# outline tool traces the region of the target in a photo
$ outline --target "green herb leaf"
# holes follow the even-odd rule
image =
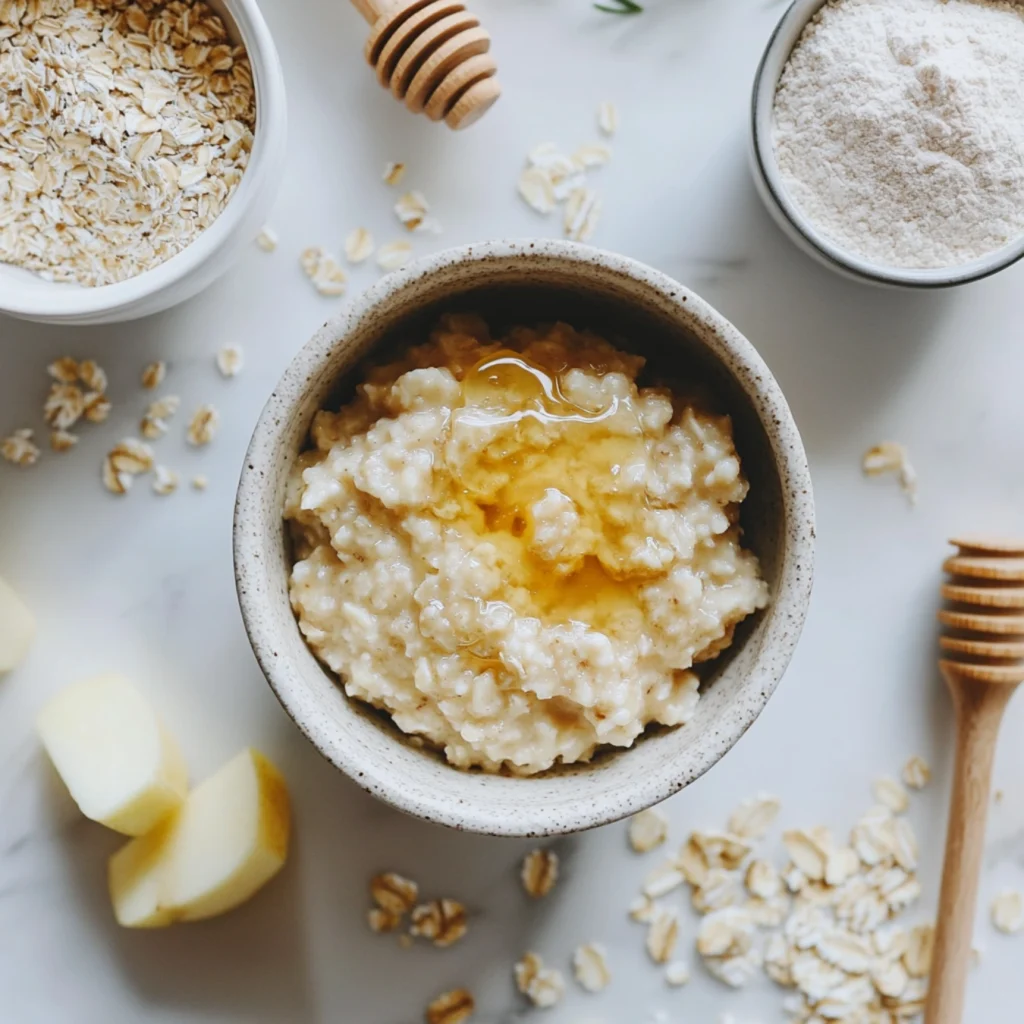
[[[642,13],[644,9],[642,5],[634,0],[610,0],[610,3],[595,3],[594,6],[597,10],[607,13],[621,15],[633,15]]]

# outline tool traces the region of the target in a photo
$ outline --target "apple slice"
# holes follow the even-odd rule
[[[10,671],[20,663],[27,653],[35,634],[35,621],[33,615],[14,590],[0,577],[0,674]]]
[[[126,835],[142,836],[182,803],[187,793],[187,771],[180,751],[148,702],[123,676],[105,674],[65,688],[46,704],[37,718],[37,730],[54,765],[82,812],[88,817]]]
[[[132,841],[111,857],[108,871],[111,897],[118,922],[127,927],[154,927],[177,921],[194,921],[221,914],[245,902],[279,871],[286,861],[290,830],[290,808],[286,784],[277,769],[259,752],[247,748],[195,789],[178,812],[156,833]]]

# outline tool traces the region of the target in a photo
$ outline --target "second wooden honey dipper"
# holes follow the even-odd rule
[[[943,657],[939,664],[953,699],[957,723],[955,769],[935,943],[925,1017],[926,1024],[960,1024],[969,961],[994,757],[999,727],[1007,703],[1024,677],[1024,541],[967,536],[951,541],[959,550],[943,564],[951,578],[941,589],[948,606],[938,614],[945,631],[940,641]]]
[[[490,36],[460,0],[351,0],[372,28],[364,52],[379,81],[413,113],[424,113],[434,121],[442,121],[454,130],[464,129],[476,121],[499,99],[501,89],[496,77],[497,67],[490,53]]]

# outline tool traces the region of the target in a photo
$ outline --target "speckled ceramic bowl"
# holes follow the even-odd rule
[[[271,396],[257,424],[240,479],[234,525],[235,566],[241,610],[257,659],[283,706],[320,752],[363,788],[407,813],[452,827],[497,835],[534,836],[573,832],[610,822],[662,801],[703,774],[725,754],[757,717],[779,682],[801,633],[811,589],[815,517],[808,468],[800,436],[778,385],[752,345],[719,314],[677,282],[630,259],[570,243],[539,241],[479,245],[443,252],[383,279],[323,327],[299,353]],[[317,409],[340,400],[356,366],[374,349],[421,338],[440,311],[477,310],[494,323],[527,323],[559,318],[579,326],[591,326],[678,377],[700,381],[733,416],[736,441],[752,489],[741,510],[746,543],[758,553],[772,593],[770,607],[744,622],[728,652],[705,667],[701,700],[694,718],[685,727],[650,731],[632,748],[602,754],[590,763],[523,779],[453,769],[435,752],[415,746],[384,715],[346,697],[338,680],[321,666],[302,639],[288,599],[289,547],[282,516],[286,480]]]

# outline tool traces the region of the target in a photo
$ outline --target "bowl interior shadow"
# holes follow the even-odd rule
[[[522,835],[573,831],[630,814],[677,791],[708,769],[755,719],[781,675],[779,647],[784,648],[783,666],[799,633],[805,602],[778,601],[785,580],[793,580],[792,524],[787,522],[785,464],[778,431],[778,411],[760,390],[766,370],[757,358],[745,363],[719,335],[735,330],[684,289],[670,294],[605,267],[539,263],[530,274],[511,261],[456,266],[414,281],[397,292],[385,309],[341,318],[325,326],[283,380],[264,413],[277,423],[267,450],[266,500],[272,503],[259,538],[265,560],[257,572],[246,572],[238,587],[258,588],[276,637],[271,645],[250,627],[256,653],[281,701],[325,756],[369,790],[405,810],[443,823],[492,833]],[[346,698],[336,678],[320,666],[303,641],[288,602],[289,543],[281,515],[285,481],[318,407],[336,407],[349,397],[368,356],[375,362],[394,350],[423,341],[442,312],[471,311],[484,315],[496,337],[507,326],[562,321],[598,332],[623,349],[647,357],[640,384],[665,383],[716,412],[729,412],[750,492],[740,511],[745,543],[758,555],[772,594],[770,607],[743,622],[729,651],[702,668],[702,698],[691,721],[681,728],[649,730],[632,749],[606,751],[587,764],[563,767],[526,779],[452,769],[440,756],[398,732],[386,716]],[[249,458],[246,472],[265,471]]]

